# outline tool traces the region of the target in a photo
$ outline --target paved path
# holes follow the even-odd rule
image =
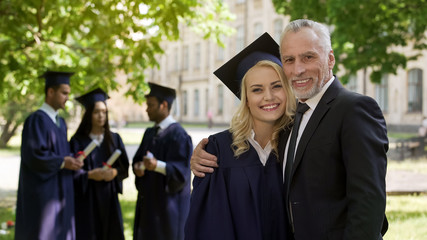
[[[406,170],[389,170],[386,179],[386,190],[388,194],[394,194],[427,193],[427,174],[418,173],[416,170],[412,171]],[[16,191],[18,183],[20,156],[11,156],[9,157],[0,157],[0,206],[13,206],[16,200]],[[192,138],[194,146],[203,138],[207,137],[211,134],[223,130],[219,128],[213,129],[187,129]],[[130,177],[124,181],[125,194],[135,194],[135,190],[133,178],[133,174],[129,174]],[[126,148],[129,159],[132,159],[137,149],[138,145],[128,145]]]

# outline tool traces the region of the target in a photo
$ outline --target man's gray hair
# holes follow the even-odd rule
[[[322,46],[324,49],[326,53],[328,53],[332,50],[331,43],[330,34],[328,28],[324,25],[314,21],[306,19],[300,19],[292,21],[285,27],[285,28],[281,35],[280,40],[280,50],[282,46],[282,41],[286,34],[290,32],[294,32],[295,33],[299,32],[301,29],[306,28],[310,28],[314,30],[314,31],[322,41]]]

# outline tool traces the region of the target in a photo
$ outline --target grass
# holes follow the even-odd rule
[[[386,240],[426,240],[427,238],[427,215],[427,195],[406,195],[404,196],[388,196],[386,214],[389,221],[389,229],[384,238]],[[130,178],[125,180],[125,194],[119,196],[123,216],[125,232],[125,239],[132,239],[136,200],[136,191],[133,185],[133,180],[130,175]],[[427,159],[411,159],[403,161],[389,161],[388,166],[388,170],[406,170],[423,173],[427,174]],[[143,135],[144,129],[131,129],[123,128],[118,130],[125,144],[139,144]],[[13,205],[14,199],[4,198],[0,201],[0,224],[9,220],[15,220]],[[3,156],[14,156],[19,155],[20,136],[15,136],[10,143],[10,147],[6,149],[0,149],[0,158]],[[10,232],[5,235],[0,234],[0,240],[10,240],[14,239],[14,228],[5,230]],[[405,137],[412,137],[408,134],[402,135],[391,134],[388,136],[401,138]],[[13,197],[17,196],[14,192]],[[2,204],[7,201],[7,204]]]
[[[418,137],[418,134],[416,133],[408,133],[392,132],[388,132],[388,137],[392,139],[406,139],[416,137]]]
[[[427,174],[427,158],[422,158],[418,159],[410,159],[402,161],[388,161],[388,165],[387,170],[406,170],[420,173]]]
[[[386,213],[389,223],[389,229],[384,238],[384,240],[425,240],[427,235],[427,209],[427,195],[414,195],[412,196],[388,196],[387,201],[387,208]],[[132,239],[134,214],[136,201],[125,197],[120,199],[122,209],[125,232],[125,239]],[[4,222],[8,220],[14,219],[13,209],[9,207],[10,208],[0,208],[0,223]],[[13,240],[14,231],[13,227],[7,235],[0,235],[0,240]]]
[[[132,200],[121,199],[120,202],[122,211],[124,226],[124,231],[125,239],[132,239],[133,237],[133,232],[134,218],[135,214],[136,200],[132,201]]]
[[[0,207],[0,225],[6,222],[6,221],[13,220],[14,222],[14,209],[11,207]],[[4,235],[3,236],[3,232],[0,235],[0,240],[13,240],[14,238],[14,229],[12,228],[8,229],[4,229],[0,230],[0,231],[5,231],[8,233]]]
[[[421,195],[419,196],[388,196],[386,213],[389,223],[389,229],[384,238],[384,240],[427,240],[427,195]]]
[[[19,156],[20,154],[20,147],[15,145],[14,146],[10,146],[4,149],[0,149],[0,157],[6,157],[15,156]]]

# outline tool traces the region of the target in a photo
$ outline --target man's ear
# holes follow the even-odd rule
[[[168,103],[165,99],[160,105],[161,108],[164,109],[168,110]]]
[[[48,88],[46,94],[47,99],[48,97],[52,97],[54,93],[55,90],[52,88]]]

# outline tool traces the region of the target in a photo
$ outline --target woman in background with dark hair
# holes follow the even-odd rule
[[[120,205],[117,194],[122,193],[122,180],[128,177],[128,172],[129,162],[124,145],[120,136],[116,133],[110,132],[108,121],[108,110],[105,101],[109,98],[105,92],[98,88],[80,97],[75,99],[83,104],[86,110],[79,126],[75,134],[70,141],[71,151],[75,153],[80,152],[94,140],[98,140],[99,146],[92,151],[85,159],[83,168],[77,172],[74,178],[75,200],[76,239],[112,239],[117,240],[124,239],[123,228],[123,223]],[[114,164],[110,167],[106,162],[117,149],[121,150],[121,154]]]

